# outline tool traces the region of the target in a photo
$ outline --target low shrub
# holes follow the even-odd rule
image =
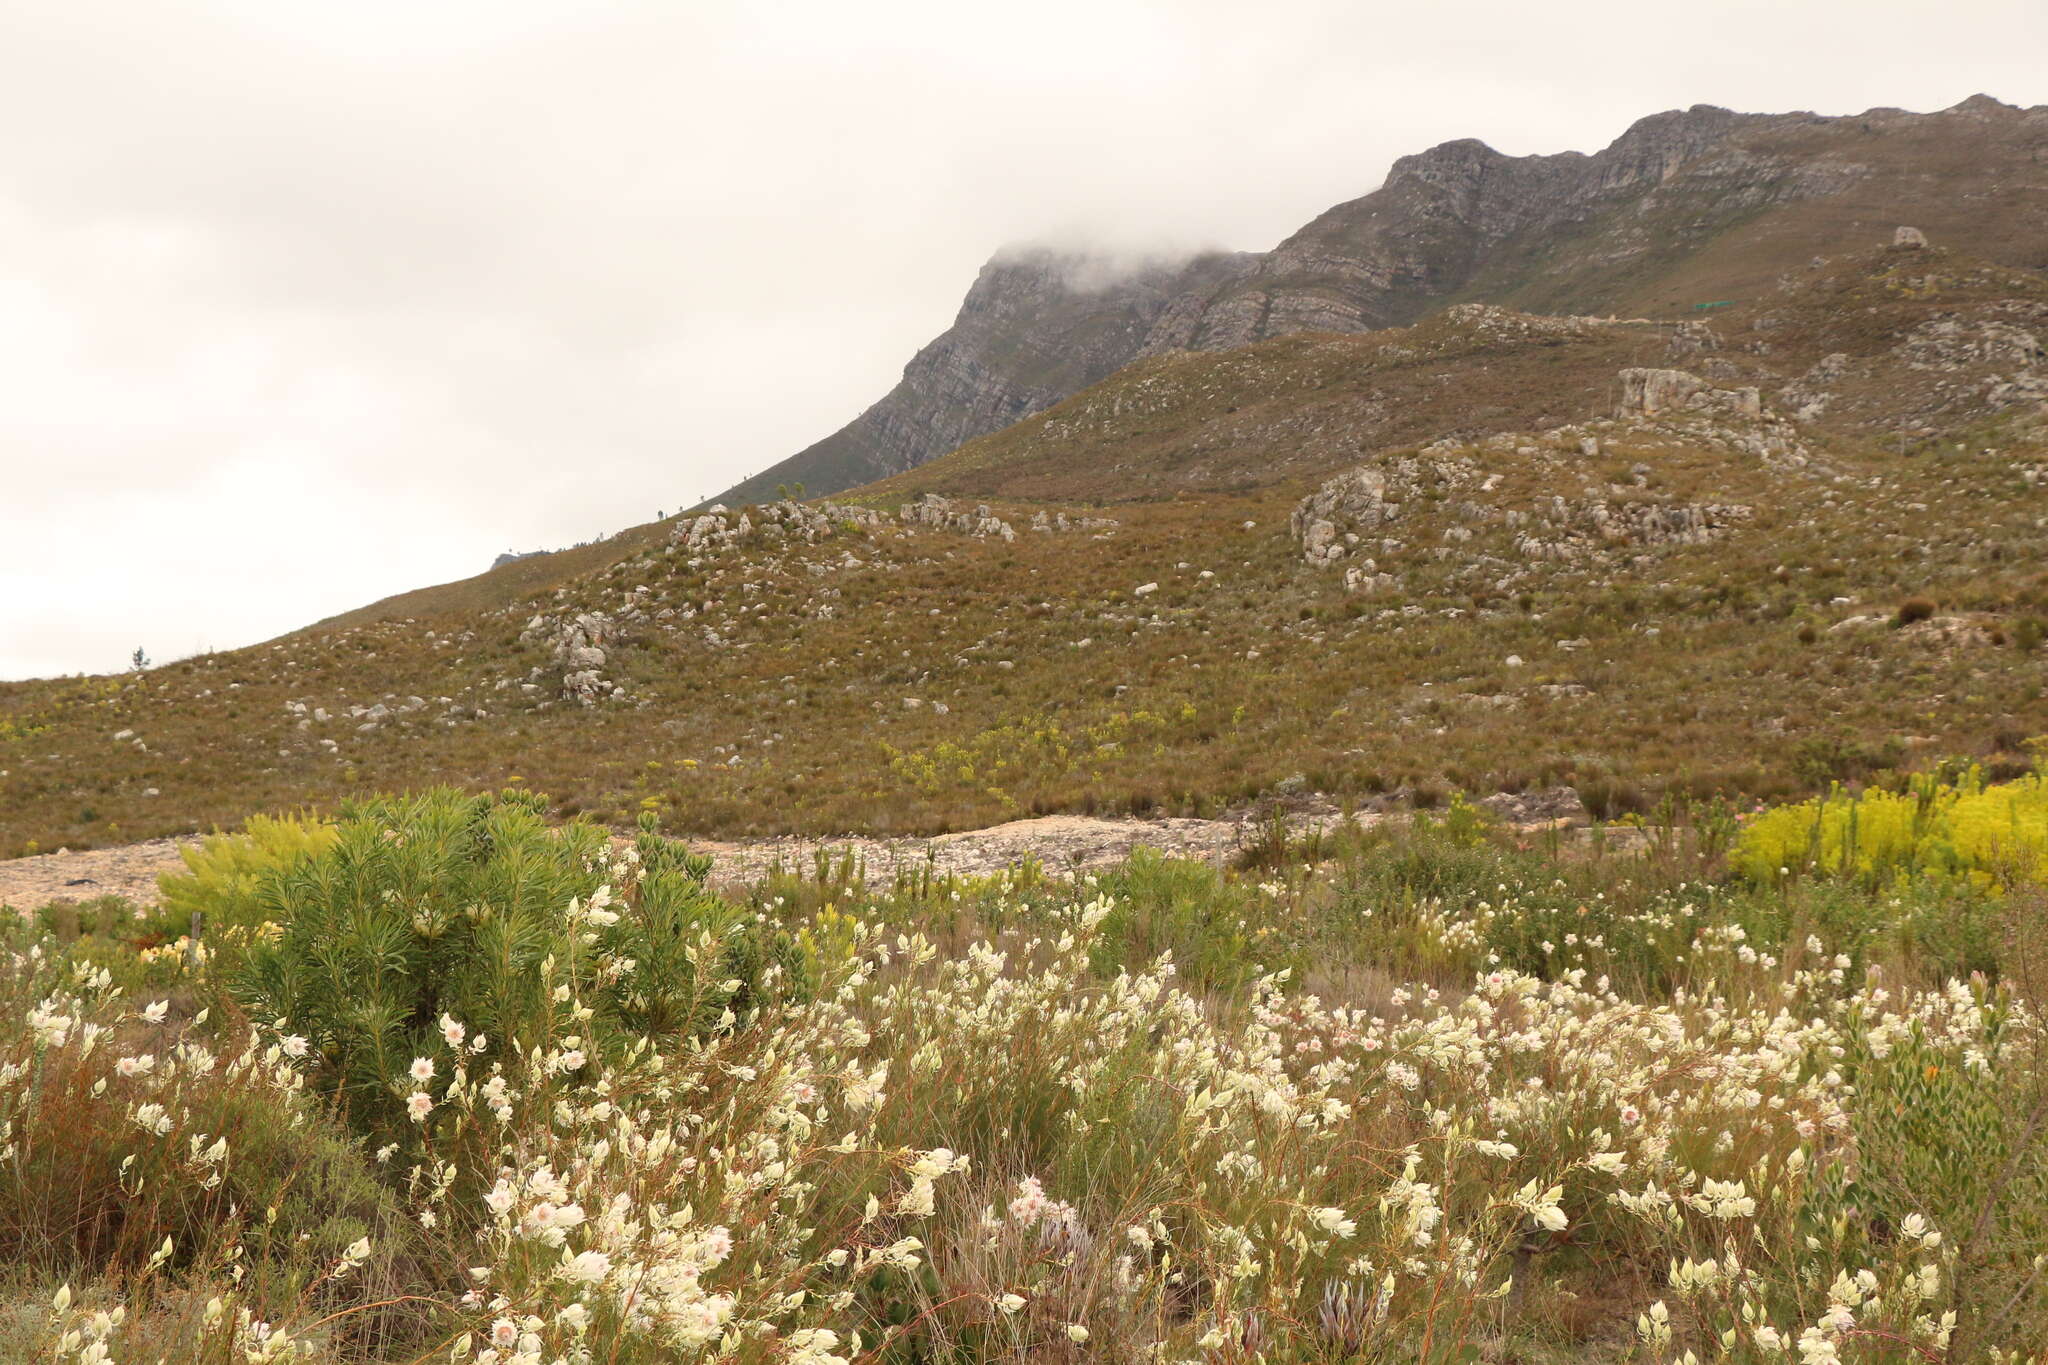
[[[474,797],[446,790],[377,799],[343,808],[327,848],[260,872],[250,892],[273,929],[251,945],[234,975],[233,991],[255,1017],[307,1041],[322,1085],[342,1097],[357,1126],[382,1141],[408,1141],[417,1128],[419,1098],[464,1065],[501,1064],[515,1075],[538,1056],[570,1070],[625,1048],[728,1028],[765,996],[796,986],[790,945],[705,888],[710,863],[648,829],[633,846],[616,850],[603,828],[583,822],[549,828],[544,798],[524,793]]]
[[[299,1077],[277,1050],[263,1048],[245,1028],[211,1033],[204,1016],[184,1020],[162,1003],[135,1007],[98,968],[60,963],[33,952],[15,959],[8,1004],[17,1010],[28,999],[27,1027],[0,1035],[0,1133],[5,1133],[6,1180],[0,1180],[0,1263],[47,1278],[97,1276],[130,1283],[235,1265],[244,1290],[280,1308],[320,1301],[328,1271],[348,1259],[354,1276],[385,1280],[420,1273],[416,1229],[360,1144],[302,1095]],[[375,1335],[395,1329],[394,1321],[363,1319],[351,1329]]]
[[[261,908],[258,887],[270,873],[327,850],[334,840],[332,825],[306,815],[250,816],[239,833],[216,832],[195,845],[187,845],[179,851],[187,871],[159,876],[160,909],[153,918],[160,931],[172,937],[187,931],[197,914],[205,930],[252,926]]]
[[[1123,970],[1139,970],[1168,953],[1185,979],[1211,989],[1233,992],[1262,971],[1300,963],[1303,946],[1281,918],[1264,906],[1260,889],[1203,863],[1165,857],[1151,849],[1139,848],[1124,865],[1098,878],[1099,888],[1114,906],[1100,927],[1092,957],[1097,972],[1110,977]]]
[[[1929,619],[1935,615],[1939,605],[1931,599],[1924,596],[1913,596],[1902,601],[1896,610],[1894,624],[1901,627]]]
[[[1731,853],[1731,865],[1754,880],[1767,883],[1789,873],[1810,872],[1849,878],[1873,890],[1903,877],[1922,875],[1962,880],[1984,887],[2005,886],[2048,874],[2048,781],[2037,775],[1988,786],[1974,769],[1952,783],[1921,777],[1904,792],[1870,791],[1852,793],[1838,787],[1825,796],[1769,809],[1750,820]]]
[[[647,827],[629,847],[580,825],[549,829],[538,799],[429,793],[344,810],[330,849],[261,876],[249,956],[198,960],[261,1009],[265,955],[306,994],[243,1025],[136,1006],[44,929],[0,960],[0,1156],[27,1174],[1,1198],[0,1359],[222,1361],[565,1361],[912,1362],[1700,1360],[2040,1360],[2048,1342],[2038,1251],[2048,1233],[2048,1039],[2025,977],[1934,984],[2015,924],[2039,924],[2040,890],[1919,872],[1873,891],[1852,876],[1723,880],[1706,872],[1733,818],[1710,804],[1690,843],[1668,832],[1534,847],[1455,801],[1445,815],[1335,834],[1297,861],[1227,871],[1143,853],[1101,872],[952,875],[911,867],[873,890],[845,856],[768,878],[739,909],[705,891],[706,863]],[[120,912],[102,905],[77,916],[78,942],[119,943]],[[378,1133],[366,1144],[312,1098],[327,1091]],[[51,1311],[54,1276],[88,1275]],[[396,1075],[360,1063],[382,1048]]]
[[[1916,1018],[1857,1019],[1843,1067],[1862,1097],[1853,1118],[1858,1162],[1853,1198],[1879,1227],[1901,1229],[1917,1216],[1925,1226],[1950,1229],[1949,1271],[1965,1325],[1959,1345],[2002,1345],[1995,1325],[2048,1322],[2048,1287],[2036,1259],[2048,1240],[2048,1069],[2008,993],[1954,982],[1945,993],[1946,1010]]]

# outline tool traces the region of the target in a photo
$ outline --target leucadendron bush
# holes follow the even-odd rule
[[[1973,767],[1951,783],[1932,775],[1917,776],[1902,791],[1830,789],[1829,794],[1764,812],[1748,824],[1736,849],[1738,867],[1760,881],[1812,870],[1874,886],[1932,876],[1991,888],[2040,881],[2048,872],[2048,779],[2037,772],[2006,783],[1987,783],[1981,771]]]
[[[544,1053],[567,1072],[649,1047],[665,1048],[730,1025],[760,997],[804,988],[793,942],[706,890],[709,861],[656,834],[651,819],[636,841],[616,847],[607,831],[584,821],[553,829],[543,819],[544,799],[520,791],[474,797],[442,789],[349,805],[320,849],[279,860],[250,879],[230,918],[257,928],[226,973],[228,993],[255,1018],[288,1021],[319,1086],[337,1097],[362,1129],[405,1143],[455,1019],[468,1035],[465,1058],[492,1052],[516,1073]],[[390,1082],[402,1074],[413,1086],[400,1094]]]
[[[915,871],[882,885],[831,859],[714,893],[705,863],[648,828],[633,842],[541,821],[539,800],[439,792],[354,806],[323,843],[257,874],[233,949],[195,952],[138,935],[121,972],[123,917],[108,910],[12,925],[0,998],[0,1257],[8,1266],[0,1355],[22,1360],[517,1365],[1050,1361],[2018,1362],[2048,1360],[2048,1102],[2033,882],[1868,886],[1850,871],[1757,879],[1721,866],[1732,820],[1704,808],[1690,824],[1521,843],[1457,803],[1443,817],[1302,842],[1277,829],[1231,869],[1140,856],[1092,875],[1022,867],[978,880]],[[1920,919],[1961,895],[1985,930],[1966,969]]]

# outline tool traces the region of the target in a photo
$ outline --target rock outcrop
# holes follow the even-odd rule
[[[1013,542],[1017,533],[1009,523],[993,515],[986,504],[976,505],[971,512],[964,511],[951,500],[935,494],[927,494],[914,502],[899,507],[898,517],[904,524],[939,529],[948,529],[979,537],[994,537]]]
[[[884,523],[882,515],[868,508],[826,501],[814,507],[788,498],[736,513],[721,503],[713,505],[704,514],[679,520],[670,536],[673,546],[697,555],[719,553],[755,537],[774,542],[799,542],[813,545],[846,529],[871,529]]]
[[[1622,393],[1618,415],[1654,417],[1672,410],[1719,411],[1737,417],[1758,418],[1762,410],[1758,388],[1720,389],[1686,370],[1631,367],[1619,373]]]
[[[1811,460],[1784,417],[1763,407],[1756,388],[1719,388],[1687,370],[1631,367],[1620,372],[1621,405],[1615,418],[1536,433],[1504,433],[1471,445],[1447,438],[1415,452],[1386,454],[1332,478],[1296,505],[1289,524],[1308,565],[1342,569],[1349,590],[1387,592],[1401,588],[1400,568],[1420,557],[1457,560],[1501,588],[1524,576],[1532,566],[1609,566],[1672,548],[1710,543],[1753,519],[1754,506],[1723,497],[1680,496],[1653,485],[1656,466],[1637,459],[1621,484],[1594,478],[1586,462],[1624,458],[1619,452],[1711,448],[1730,456],[1744,486],[1764,486],[1810,470]],[[1575,495],[1541,489],[1576,484]]]
[[[671,549],[688,553],[693,559],[717,555],[747,544],[768,548],[790,544],[814,545],[846,532],[869,533],[892,524],[886,515],[865,507],[826,501],[814,506],[787,499],[737,511],[718,503],[700,515],[680,520],[671,534]],[[934,493],[899,506],[894,524],[911,531],[920,528],[1014,541],[1018,533],[1011,523],[995,515],[987,504],[965,505]],[[1030,525],[1033,530],[1095,529],[1117,525],[1112,519],[1076,518],[1040,511]]]
[[[608,659],[607,648],[621,637],[620,623],[604,612],[584,611],[557,616],[535,615],[519,637],[521,645],[541,645],[549,651],[549,664],[535,667],[529,677],[539,680],[551,669],[559,673],[558,693],[561,698],[587,706],[606,698],[623,699],[624,694],[616,684],[601,675]]]
[[[1114,530],[1119,524],[1117,519],[1085,516],[1069,517],[1062,511],[1052,511],[1041,509],[1033,515],[1030,525],[1031,531],[1044,533],[1074,531],[1100,532]]]

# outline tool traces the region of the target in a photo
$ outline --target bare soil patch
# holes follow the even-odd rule
[[[1222,862],[1258,835],[1258,825],[1245,820],[1107,818],[1055,815],[932,837],[882,840],[862,837],[783,837],[734,841],[689,840],[691,847],[715,858],[713,881],[720,884],[748,884],[777,866],[794,871],[810,870],[821,856],[837,860],[851,856],[869,878],[886,880],[901,872],[927,867],[938,873],[984,875],[1032,857],[1051,872],[1091,868],[1119,862],[1141,845],[1177,857]],[[158,876],[181,868],[180,849],[196,839],[160,839],[119,847],[52,854],[0,861],[0,904],[24,911],[55,902],[78,902],[115,894],[141,905],[158,901]],[[1341,823],[1337,815],[1292,818],[1289,829],[1297,833]],[[1362,825],[1383,817],[1359,815]]]

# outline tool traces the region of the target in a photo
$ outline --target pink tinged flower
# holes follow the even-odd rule
[[[415,1058],[411,1065],[409,1073],[411,1077],[416,1083],[425,1084],[433,1079],[435,1072],[435,1065],[432,1059],[423,1056]]]
[[[415,1122],[423,1121],[434,1107],[432,1099],[424,1092],[414,1092],[407,1100],[408,1116]]]
[[[280,1045],[285,1055],[292,1058],[302,1058],[307,1055],[309,1048],[308,1041],[304,1036],[296,1035],[287,1035],[280,1040]]]
[[[466,1035],[466,1028],[445,1012],[440,1018],[439,1027],[445,1043],[452,1048],[460,1047]]]
[[[499,1317],[492,1325],[491,1332],[491,1341],[494,1347],[503,1350],[510,1350],[518,1344],[519,1330],[511,1320]]]
[[[605,1253],[592,1250],[586,1250],[566,1259],[557,1270],[562,1278],[575,1282],[595,1284],[603,1281],[610,1269],[610,1259]]]
[[[1019,1194],[1008,1205],[1011,1217],[1027,1225],[1037,1222],[1047,1205],[1041,1182],[1035,1177],[1025,1177],[1018,1185]]]

